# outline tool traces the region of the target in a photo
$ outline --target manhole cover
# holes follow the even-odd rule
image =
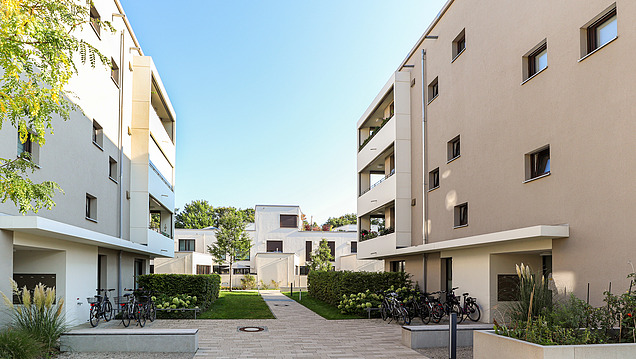
[[[257,332],[266,331],[267,327],[246,326],[243,327],[238,327],[238,331],[245,332]]]
[[[272,304],[275,306],[282,306],[286,307],[290,305],[286,304]]]

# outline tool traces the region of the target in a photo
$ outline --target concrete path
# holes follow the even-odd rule
[[[255,320],[158,320],[153,323],[148,323],[147,328],[199,328],[199,349],[194,359],[203,358],[423,358],[427,358],[413,350],[401,345],[401,327],[393,323],[388,324],[380,319],[338,320],[326,320],[305,307],[283,295],[278,291],[261,291],[262,296],[277,319]],[[242,332],[237,329],[244,326],[253,327],[264,327],[265,330],[258,332]],[[109,358],[118,358],[118,356],[109,356]],[[107,326],[113,328],[112,322]]]

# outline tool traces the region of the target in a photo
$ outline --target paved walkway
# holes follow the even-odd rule
[[[276,291],[262,291],[262,296],[277,319],[251,320],[158,320],[153,323],[148,323],[147,327],[158,328],[199,328],[199,349],[194,359],[205,358],[423,358],[427,358],[413,350],[401,345],[401,327],[393,323],[388,324],[380,319],[340,320],[326,320],[305,307]],[[242,332],[237,329],[244,326],[267,328],[260,332]]]

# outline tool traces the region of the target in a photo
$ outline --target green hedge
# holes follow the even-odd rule
[[[182,294],[194,296],[198,297],[198,305],[202,311],[207,310],[210,306],[219,296],[221,278],[219,274],[200,275],[178,274],[147,274],[138,277],[139,286],[145,289],[153,291],[158,295],[162,295],[174,296]]]
[[[372,293],[386,290],[393,285],[395,287],[411,286],[411,282],[409,278],[409,274],[401,272],[362,272],[340,271],[328,271],[324,272],[316,271],[310,271],[308,278],[308,288],[309,294],[315,298],[319,299],[336,306],[340,303],[343,295],[356,294],[368,290]]]

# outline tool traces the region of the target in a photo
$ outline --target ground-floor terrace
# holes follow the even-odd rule
[[[608,245],[603,250],[594,250],[583,244],[590,240],[581,233],[570,233],[569,225],[540,225],[511,230],[396,249],[394,243],[382,243],[383,237],[361,242],[358,248],[359,255],[363,258],[385,258],[385,271],[404,271],[412,275],[412,280],[424,291],[431,292],[458,287],[455,293],[460,296],[468,291],[482,309],[482,321],[488,322],[506,315],[508,306],[514,301],[518,280],[516,265],[523,263],[530,266],[532,272],[546,275],[553,292],[563,297],[571,293],[595,306],[603,305],[603,292],[612,287],[615,294],[629,289],[629,280],[625,278],[632,270],[628,263],[630,258],[635,252]]]
[[[89,308],[87,298],[94,296],[97,288],[114,289],[109,296],[114,297],[123,293],[123,288],[135,288],[137,275],[149,273],[149,264],[152,257],[171,254],[167,251],[174,246],[169,238],[151,238],[147,244],[142,244],[57,222],[37,217],[22,217],[2,216],[0,222],[0,290],[9,296],[11,292],[10,278],[16,281],[20,289],[24,286],[30,289],[41,283],[49,287],[55,287],[57,298],[64,298],[65,317],[68,324],[73,325],[87,322],[89,318]],[[9,313],[5,310],[0,310],[0,323],[9,320]]]

